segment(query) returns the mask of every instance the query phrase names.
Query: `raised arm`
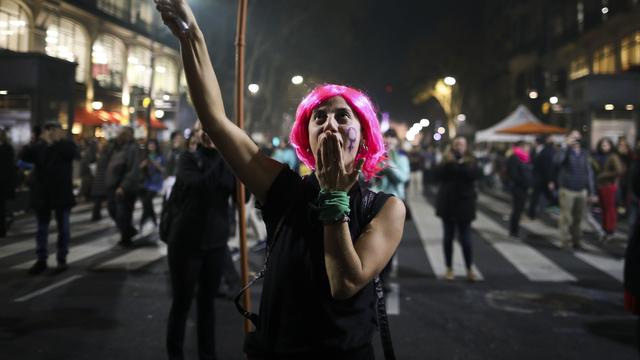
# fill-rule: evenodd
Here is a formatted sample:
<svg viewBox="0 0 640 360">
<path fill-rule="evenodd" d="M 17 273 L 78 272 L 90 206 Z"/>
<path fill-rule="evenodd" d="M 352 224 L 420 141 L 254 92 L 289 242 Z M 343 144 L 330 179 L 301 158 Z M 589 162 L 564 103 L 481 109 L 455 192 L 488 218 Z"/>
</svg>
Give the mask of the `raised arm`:
<svg viewBox="0 0 640 360">
<path fill-rule="evenodd" d="M 191 98 L 204 130 L 212 140 L 234 172 L 260 202 L 264 202 L 268 190 L 281 169 L 283 165 L 263 155 L 257 146 L 243 130 L 239 128 L 227 118 L 220 89 L 208 52 L 204 37 L 186 0 L 155 0 L 157 8 L 160 12 L 164 22 L 180 40 L 182 59 Z M 178 25 L 179 20 L 184 21 L 190 29 L 183 32 Z"/>
</svg>

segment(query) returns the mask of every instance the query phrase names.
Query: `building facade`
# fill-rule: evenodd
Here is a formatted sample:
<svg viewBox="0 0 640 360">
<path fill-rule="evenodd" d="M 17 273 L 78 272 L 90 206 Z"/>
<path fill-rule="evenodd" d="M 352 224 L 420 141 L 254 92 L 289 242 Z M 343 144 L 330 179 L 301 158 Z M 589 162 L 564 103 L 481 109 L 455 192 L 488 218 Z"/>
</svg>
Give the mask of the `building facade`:
<svg viewBox="0 0 640 360">
<path fill-rule="evenodd" d="M 173 128 L 180 96 L 185 91 L 179 54 L 176 44 L 172 43 L 155 11 L 152 1 L 142 0 L 0 0 L 0 47 L 4 54 L 25 53 L 42 54 L 76 64 L 74 77 L 75 85 L 74 108 L 72 113 L 59 108 L 57 120 L 65 127 L 71 127 L 73 133 L 88 136 L 103 136 L 109 125 L 130 125 L 142 129 L 146 128 L 147 107 L 151 106 L 151 128 Z M 0 89 L 0 122 L 16 122 L 16 113 L 28 112 L 28 107 L 21 109 L 15 98 L 26 97 L 17 89 Z M 31 125 L 50 120 L 54 109 L 48 116 L 33 118 L 29 116 Z M 158 34 L 166 34 L 160 39 Z M 17 134 L 20 139 L 25 136 Z"/>
<path fill-rule="evenodd" d="M 520 104 L 525 104 L 537 115 L 549 122 L 566 127 L 581 129 L 592 139 L 602 136 L 626 135 L 633 142 L 636 138 L 640 100 L 640 0 L 571 0 L 559 1 L 543 0 L 539 1 L 490 1 L 487 10 L 487 47 L 490 54 L 501 58 L 491 72 L 493 76 L 489 81 L 496 90 L 493 98 L 487 100 L 486 108 L 506 113 Z"/>
</svg>

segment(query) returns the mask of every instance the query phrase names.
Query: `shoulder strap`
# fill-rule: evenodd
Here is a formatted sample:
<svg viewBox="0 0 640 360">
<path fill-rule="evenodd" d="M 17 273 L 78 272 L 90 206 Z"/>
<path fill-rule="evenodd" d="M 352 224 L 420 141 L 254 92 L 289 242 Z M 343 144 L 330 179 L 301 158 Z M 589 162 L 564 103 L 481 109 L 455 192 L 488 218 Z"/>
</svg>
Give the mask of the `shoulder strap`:
<svg viewBox="0 0 640 360">
<path fill-rule="evenodd" d="M 262 267 L 244 287 L 238 292 L 234 298 L 234 304 L 241 315 L 252 322 L 255 328 L 257 326 L 258 314 L 252 312 L 244 308 L 240 301 L 241 298 L 245 291 L 249 289 L 256 282 L 264 277 L 266 270 L 271 250 L 275 245 L 282 227 L 286 218 L 291 212 L 294 206 L 296 197 L 294 196 L 279 220 L 272 237 L 272 242 L 270 246 L 267 242 L 267 246 L 265 256 L 265 260 Z"/>
<path fill-rule="evenodd" d="M 374 288 L 376 299 L 376 305 L 379 329 L 384 355 L 386 360 L 395 360 L 395 353 L 393 347 L 385 302 L 383 285 L 379 275 L 374 278 Z M 384 193 L 376 193 L 369 190 L 365 190 L 362 197 L 362 209 L 363 213 L 361 218 L 365 220 L 365 223 L 370 222 L 390 196 Z"/>
</svg>

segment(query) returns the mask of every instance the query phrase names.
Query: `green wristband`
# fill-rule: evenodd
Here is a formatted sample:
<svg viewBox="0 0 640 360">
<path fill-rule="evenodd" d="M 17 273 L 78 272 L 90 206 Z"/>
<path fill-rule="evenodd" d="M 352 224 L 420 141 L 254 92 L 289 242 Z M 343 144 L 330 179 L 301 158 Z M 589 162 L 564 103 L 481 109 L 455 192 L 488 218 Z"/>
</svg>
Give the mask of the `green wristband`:
<svg viewBox="0 0 640 360">
<path fill-rule="evenodd" d="M 318 196 L 315 207 L 319 214 L 318 219 L 325 224 L 331 224 L 340 222 L 344 222 L 346 218 L 348 222 L 348 216 L 350 212 L 349 201 L 349 197 L 346 191 L 329 191 L 321 190 Z"/>
</svg>

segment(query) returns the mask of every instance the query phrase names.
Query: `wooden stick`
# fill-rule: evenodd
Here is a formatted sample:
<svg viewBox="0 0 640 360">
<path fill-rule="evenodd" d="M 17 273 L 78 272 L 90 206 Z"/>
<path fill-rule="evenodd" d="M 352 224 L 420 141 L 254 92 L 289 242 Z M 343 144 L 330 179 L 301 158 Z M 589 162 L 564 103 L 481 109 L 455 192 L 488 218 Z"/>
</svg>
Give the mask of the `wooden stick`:
<svg viewBox="0 0 640 360">
<path fill-rule="evenodd" d="M 247 0 L 238 0 L 238 10 L 236 40 L 236 94 L 235 98 L 237 124 L 242 130 L 244 127 L 244 70 L 245 48 L 245 40 L 247 9 Z M 241 275 L 242 287 L 247 285 L 249 276 L 247 243 L 246 234 L 245 197 L 244 184 L 237 179 L 237 186 L 236 203 L 238 207 L 238 226 L 240 246 L 241 264 Z M 244 308 L 250 311 L 251 307 L 250 289 L 244 292 L 243 303 Z M 251 324 L 249 320 L 245 318 L 244 323 L 244 329 L 246 335 L 251 331 Z"/>
</svg>

